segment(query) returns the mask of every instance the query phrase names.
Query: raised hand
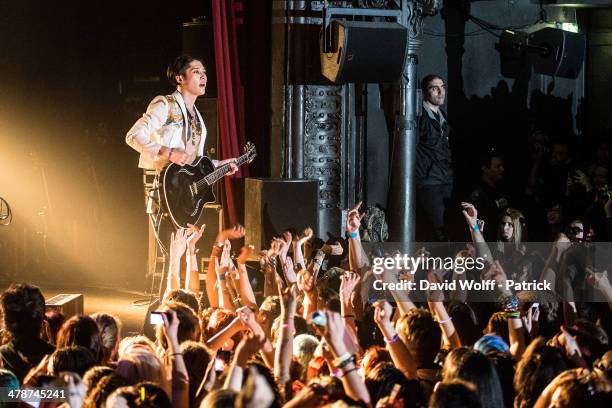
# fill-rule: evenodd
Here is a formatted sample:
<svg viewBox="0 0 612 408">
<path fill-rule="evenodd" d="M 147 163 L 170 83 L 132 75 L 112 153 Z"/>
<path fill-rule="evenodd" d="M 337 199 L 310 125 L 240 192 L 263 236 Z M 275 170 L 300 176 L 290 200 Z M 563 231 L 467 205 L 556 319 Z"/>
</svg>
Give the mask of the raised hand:
<svg viewBox="0 0 612 408">
<path fill-rule="evenodd" d="M 330 245 L 328 244 L 322 245 L 324 246 L 320 249 L 327 255 L 334 255 L 338 256 L 343 254 L 343 249 L 340 243 L 336 241 L 336 243 Z"/>
<path fill-rule="evenodd" d="M 189 228 L 190 234 L 187 240 L 187 244 L 189 249 L 192 253 L 195 251 L 197 243 L 202 236 L 204 231 L 206 227 L 206 224 L 204 224 L 200 227 L 191 224 L 187 224 Z"/>
<path fill-rule="evenodd" d="M 187 241 L 189 237 L 190 231 L 189 229 L 180 228 L 171 234 L 171 238 L 170 249 L 171 256 L 174 260 L 178 260 L 183 256 L 187 249 Z"/>
<path fill-rule="evenodd" d="M 315 282 L 313 273 L 308 269 L 303 269 L 298 272 L 297 277 L 297 283 L 298 289 L 308 294 L 314 291 L 315 286 Z"/>
<path fill-rule="evenodd" d="M 301 237 L 298 239 L 297 243 L 298 245 L 302 245 L 307 241 L 313 238 L 313 231 L 311 227 L 307 227 L 303 232 Z"/>
<path fill-rule="evenodd" d="M 291 284 L 286 288 L 282 288 L 279 282 L 278 286 L 279 294 L 281 301 L 281 313 L 288 317 L 292 317 L 295 315 L 297 299 L 298 289 L 296 284 Z"/>
<path fill-rule="evenodd" d="M 247 261 L 249 257 L 250 257 L 254 250 L 254 246 L 252 245 L 248 245 L 241 248 L 240 254 L 237 259 L 237 263 L 242 265 L 246 264 Z"/>
<path fill-rule="evenodd" d="M 341 302 L 345 303 L 346 302 L 350 302 L 351 296 L 360 280 L 360 276 L 356 273 L 351 271 L 346 271 L 341 277 L 340 289 L 339 290 L 340 298 Z"/>
<path fill-rule="evenodd" d="M 383 299 L 378 301 L 374 304 L 375 308 L 374 313 L 374 320 L 376 324 L 380 326 L 384 326 L 391 325 L 391 319 L 393 310 L 391 305 L 385 300 Z"/>
<path fill-rule="evenodd" d="M 365 215 L 365 213 L 360 215 L 359 210 L 363 202 L 359 202 L 354 208 L 348 211 L 347 216 L 346 230 L 349 234 L 354 233 L 359 233 L 359 229 L 361 225 L 361 221 Z"/>
<path fill-rule="evenodd" d="M 229 240 L 225 240 L 222 255 L 219 261 L 215 256 L 215 263 L 216 271 L 217 275 L 225 275 L 229 269 L 231 260 L 230 252 L 231 254 L 231 244 Z"/>
<path fill-rule="evenodd" d="M 173 345 L 176 351 L 179 346 L 178 339 L 179 318 L 174 310 L 168 310 L 161 314 L 163 322 L 163 331 L 169 345 Z"/>
<path fill-rule="evenodd" d="M 610 283 L 607 274 L 607 269 L 602 272 L 595 272 L 590 268 L 586 266 L 587 278 L 587 282 L 592 285 L 596 289 L 602 291 L 606 291 L 610 289 Z"/>
<path fill-rule="evenodd" d="M 217 242 L 221 242 L 225 240 L 230 240 L 239 239 L 245 236 L 245 229 L 241 224 L 237 224 L 232 228 L 227 229 L 220 232 L 217 237 Z"/>
<path fill-rule="evenodd" d="M 243 337 L 239 344 L 237 346 L 235 352 L 235 360 L 237 365 L 241 367 L 245 367 L 249 359 L 261 349 L 262 349 L 265 343 L 265 337 L 259 336 L 252 333 L 248 333 L 247 335 Z"/>
<path fill-rule="evenodd" d="M 464 209 L 462 212 L 468 224 L 471 228 L 478 224 L 477 214 L 478 214 L 477 210 L 473 204 L 465 202 L 462 202 L 461 205 Z"/>
</svg>

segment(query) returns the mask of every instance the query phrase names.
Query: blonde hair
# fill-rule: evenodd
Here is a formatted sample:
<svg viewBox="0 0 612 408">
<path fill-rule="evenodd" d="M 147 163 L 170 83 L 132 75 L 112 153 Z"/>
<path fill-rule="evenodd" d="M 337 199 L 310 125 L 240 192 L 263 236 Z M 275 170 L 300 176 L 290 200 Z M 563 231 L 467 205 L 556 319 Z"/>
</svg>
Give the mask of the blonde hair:
<svg viewBox="0 0 612 408">
<path fill-rule="evenodd" d="M 135 347 L 128 351 L 126 355 L 122 356 L 118 362 L 115 370 L 116 374 L 126 380 L 128 384 L 136 384 L 145 381 L 149 381 L 160 385 L 166 392 L 170 393 L 170 384 L 167 377 L 167 372 L 164 365 L 157 355 L 145 348 L 139 347 Z"/>
</svg>

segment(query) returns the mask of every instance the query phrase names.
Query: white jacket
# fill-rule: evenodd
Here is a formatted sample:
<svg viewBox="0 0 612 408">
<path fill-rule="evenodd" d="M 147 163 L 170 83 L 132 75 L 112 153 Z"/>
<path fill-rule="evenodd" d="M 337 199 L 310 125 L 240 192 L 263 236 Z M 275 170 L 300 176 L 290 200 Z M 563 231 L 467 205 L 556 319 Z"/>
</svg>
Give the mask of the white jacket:
<svg viewBox="0 0 612 408">
<path fill-rule="evenodd" d="M 170 102 L 166 96 L 157 96 L 150 103 L 145 114 L 136 122 L 126 135 L 126 143 L 140 153 L 139 168 L 158 169 L 168 162 L 166 158 L 157 157 L 160 147 L 179 148 L 185 150 L 187 114 L 185 104 L 180 92 L 176 91 L 172 95 L 177 103 Z M 202 133 L 197 155 L 203 155 L 207 131 L 200 113 L 195 109 L 202 126 Z"/>
</svg>

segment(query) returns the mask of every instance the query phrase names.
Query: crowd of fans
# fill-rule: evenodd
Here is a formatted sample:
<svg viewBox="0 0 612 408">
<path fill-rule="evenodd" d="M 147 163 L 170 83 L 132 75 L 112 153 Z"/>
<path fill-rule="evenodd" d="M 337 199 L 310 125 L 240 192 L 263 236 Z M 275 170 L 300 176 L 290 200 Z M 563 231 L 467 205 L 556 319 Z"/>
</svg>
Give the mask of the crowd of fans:
<svg viewBox="0 0 612 408">
<path fill-rule="evenodd" d="M 604 256 L 593 262 L 589 245 L 612 238 L 612 200 L 607 180 L 612 153 L 608 142 L 599 142 L 593 163 L 578 163 L 565 142 L 549 142 L 542 134 L 533 135 L 532 159 L 522 200 L 504 187 L 503 157 L 491 149 L 480 163 L 480 179 L 455 214 L 462 216 L 462 234 L 472 242 L 448 249 L 453 257 L 486 259 L 485 269 L 476 275 L 459 276 L 454 270 L 387 270 L 379 278 L 388 283 L 421 278 L 434 282 L 462 279 L 492 279 L 499 283 L 496 302 L 477 302 L 465 291 L 430 290 L 424 300 L 405 289 L 371 298 L 372 260 L 360 241 L 365 232 L 359 205 L 347 212 L 346 239 L 316 240 L 311 229 L 299 233 L 287 231 L 259 255 L 247 244 L 233 258 L 231 246 L 246 235 L 241 225 L 218 233 L 212 249 L 205 287 L 200 291 L 196 244 L 205 231 L 195 226 L 176 231 L 171 238 L 168 280 L 154 340 L 141 335 L 122 337 L 119 318 L 103 313 L 65 317 L 57 312 L 46 312 L 42 291 L 28 284 L 15 284 L 1 294 L 2 332 L 0 388 L 57 387 L 67 390 L 65 402 L 43 402 L 38 406 L 131 407 L 314 407 L 318 406 L 411 407 L 612 407 L 612 354 L 609 343 L 612 289 L 606 270 L 612 263 Z M 502 284 L 508 279 L 553 282 L 551 291 L 515 291 Z M 255 287 L 246 262 L 258 256 L 264 287 Z M 549 243 L 546 254 L 537 254 L 525 246 L 528 235 Z M 582 302 L 585 292 L 595 293 L 600 302 Z M 179 274 L 184 258 L 187 268 L 183 285 Z"/>
<path fill-rule="evenodd" d="M 41 290 L 28 284 L 13 285 L 1 295 L 3 331 L 1 387 L 60 387 L 67 390 L 67 402 L 43 403 L 39 406 L 144 407 L 313 407 L 317 406 L 428 407 L 534 407 L 609 406 L 612 399 L 612 358 L 607 331 L 612 301 L 612 290 L 606 273 L 588 270 L 588 280 L 609 303 L 581 305 L 577 302 L 542 301 L 500 287 L 498 304 L 470 302 L 460 290 L 447 302 L 447 294 L 432 290 L 425 302 L 414 302 L 409 291 L 393 291 L 389 300 L 367 298 L 371 269 L 360 239 L 361 215 L 358 206 L 348 212 L 345 241 L 318 244 L 309 228 L 299 235 L 286 232 L 258 255 L 264 279 L 263 292 L 253 289 L 246 265 L 254 249 L 245 245 L 235 259 L 231 255 L 231 241 L 244 237 L 244 228 L 239 226 L 220 232 L 213 247 L 203 295 L 191 261 L 183 289 L 179 278 L 181 259 L 194 256 L 197 242 L 205 231 L 195 227 L 172 234 L 170 272 L 154 341 L 142 335 L 122 337 L 119 319 L 106 313 L 73 316 L 66 320 L 59 312 L 46 312 Z M 463 214 L 474 242 L 456 253 L 465 258 L 488 251 L 487 277 L 503 282 L 512 263 L 495 248 L 489 249 L 478 223 L 478 209 L 469 203 L 463 203 Z M 558 234 L 550 256 L 561 261 L 546 264 L 544 274 L 554 274 L 567 257 L 557 254 L 571 252 L 576 238 Z M 501 240 L 511 242 L 517 230 L 516 216 L 511 210 L 500 219 Z M 419 271 L 432 281 L 455 278 L 452 271 Z M 405 271 L 389 270 L 381 278 L 389 283 L 413 275 Z"/>
</svg>

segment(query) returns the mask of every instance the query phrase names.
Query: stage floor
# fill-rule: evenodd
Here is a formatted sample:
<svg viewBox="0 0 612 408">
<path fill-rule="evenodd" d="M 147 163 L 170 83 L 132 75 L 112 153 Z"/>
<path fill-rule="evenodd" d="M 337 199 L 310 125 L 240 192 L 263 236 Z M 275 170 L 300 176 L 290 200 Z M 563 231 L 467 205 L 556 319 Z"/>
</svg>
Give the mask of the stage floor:
<svg viewBox="0 0 612 408">
<path fill-rule="evenodd" d="M 143 333 L 143 323 L 148 307 L 148 302 L 151 297 L 141 293 L 114 289 L 90 287 L 80 288 L 61 288 L 46 284 L 47 285 L 38 285 L 43 293 L 46 300 L 58 294 L 82 294 L 84 299 L 84 314 L 92 314 L 96 312 L 103 312 L 111 314 L 118 317 L 122 323 L 122 337 Z M 7 288 L 9 284 L 4 283 L 1 288 L 3 290 Z"/>
</svg>

